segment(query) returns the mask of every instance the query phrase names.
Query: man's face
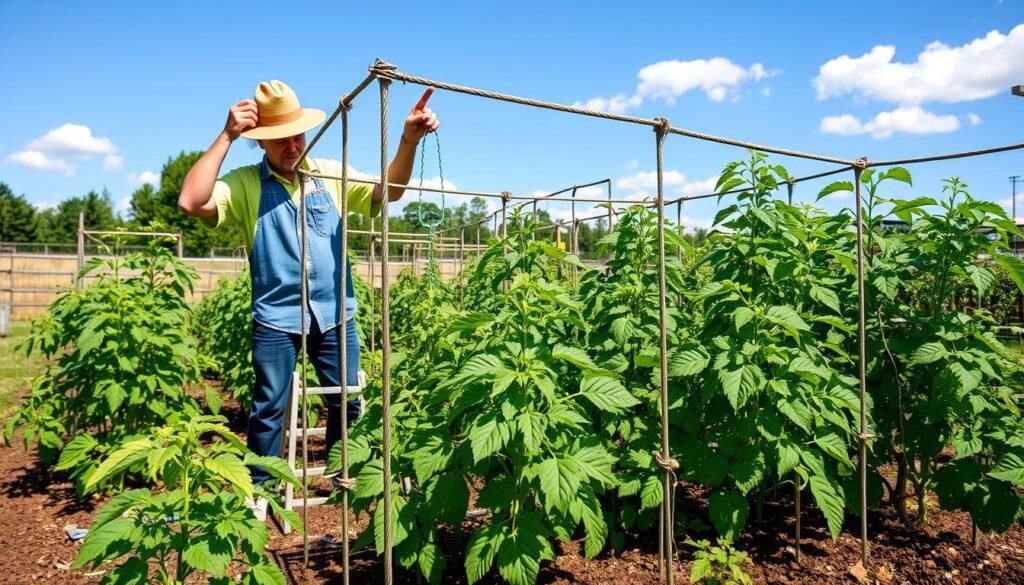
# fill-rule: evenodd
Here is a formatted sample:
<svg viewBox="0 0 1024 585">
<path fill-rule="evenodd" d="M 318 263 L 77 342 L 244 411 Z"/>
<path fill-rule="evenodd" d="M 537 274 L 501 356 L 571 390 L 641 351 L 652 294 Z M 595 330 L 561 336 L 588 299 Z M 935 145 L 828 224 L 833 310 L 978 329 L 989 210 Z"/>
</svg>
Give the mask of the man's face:
<svg viewBox="0 0 1024 585">
<path fill-rule="evenodd" d="M 298 160 L 306 145 L 305 133 L 286 138 L 271 140 L 260 140 L 258 144 L 264 149 L 270 164 L 276 171 L 280 173 L 289 174 L 293 166 Z"/>
</svg>

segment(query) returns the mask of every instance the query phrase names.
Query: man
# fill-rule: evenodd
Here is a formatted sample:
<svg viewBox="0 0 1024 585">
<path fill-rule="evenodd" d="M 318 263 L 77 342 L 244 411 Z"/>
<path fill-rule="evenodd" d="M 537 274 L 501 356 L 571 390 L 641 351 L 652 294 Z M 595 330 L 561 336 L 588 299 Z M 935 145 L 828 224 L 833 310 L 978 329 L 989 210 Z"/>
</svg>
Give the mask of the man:
<svg viewBox="0 0 1024 585">
<path fill-rule="evenodd" d="M 247 433 L 248 447 L 258 455 L 279 455 L 284 414 L 301 343 L 301 226 L 298 222 L 302 177 L 293 170 L 306 146 L 305 133 L 319 126 L 325 118 L 324 111 L 302 108 L 295 93 L 285 84 L 277 80 L 258 84 L 253 100 L 243 100 L 231 108 L 223 130 L 186 176 L 177 205 L 187 215 L 201 218 L 210 226 L 240 225 L 249 251 L 253 311 L 252 348 L 256 380 Z M 341 180 L 315 178 L 306 180 L 307 270 L 309 305 L 304 317 L 309 357 L 323 385 L 340 385 L 340 324 L 342 295 L 338 288 L 342 268 L 347 271 L 345 342 L 347 346 L 347 385 L 356 385 L 359 365 L 359 343 L 354 318 L 357 309 L 349 263 L 340 259 Z M 437 117 L 425 106 L 433 90 L 429 87 L 405 120 L 401 141 L 389 169 L 389 182 L 407 184 L 414 164 L 416 145 L 425 134 L 439 128 Z M 261 163 L 238 168 L 217 179 L 228 149 L 239 136 L 257 141 L 265 154 Z M 348 183 L 348 210 L 369 215 L 377 212 L 384 196 L 380 184 Z M 327 449 L 341 438 L 340 396 L 328 396 Z M 306 158 L 302 169 L 340 177 L 342 164 L 332 160 Z M 252 469 L 253 483 L 267 482 L 271 476 L 261 468 Z M 253 506 L 258 519 L 265 519 L 267 502 L 261 498 Z M 354 400 L 347 405 L 350 420 L 360 415 L 358 402 Z M 399 200 L 404 189 L 389 189 L 389 201 Z"/>
</svg>

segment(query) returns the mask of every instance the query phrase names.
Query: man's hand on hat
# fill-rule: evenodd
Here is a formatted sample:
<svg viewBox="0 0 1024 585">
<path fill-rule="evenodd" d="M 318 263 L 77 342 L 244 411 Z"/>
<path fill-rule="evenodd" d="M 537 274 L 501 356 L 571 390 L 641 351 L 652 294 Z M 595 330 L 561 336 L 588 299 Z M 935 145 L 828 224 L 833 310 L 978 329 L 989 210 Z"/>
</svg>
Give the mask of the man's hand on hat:
<svg viewBox="0 0 1024 585">
<path fill-rule="evenodd" d="M 415 145 L 426 133 L 436 131 L 439 127 L 440 123 L 436 116 L 431 109 L 427 108 L 426 104 L 433 92 L 433 87 L 428 87 L 420 99 L 405 120 L 402 139 Z"/>
<path fill-rule="evenodd" d="M 245 99 L 230 108 L 229 113 L 225 127 L 225 131 L 231 141 L 237 139 L 245 130 L 256 127 L 258 120 L 257 105 L 253 100 Z"/>
</svg>

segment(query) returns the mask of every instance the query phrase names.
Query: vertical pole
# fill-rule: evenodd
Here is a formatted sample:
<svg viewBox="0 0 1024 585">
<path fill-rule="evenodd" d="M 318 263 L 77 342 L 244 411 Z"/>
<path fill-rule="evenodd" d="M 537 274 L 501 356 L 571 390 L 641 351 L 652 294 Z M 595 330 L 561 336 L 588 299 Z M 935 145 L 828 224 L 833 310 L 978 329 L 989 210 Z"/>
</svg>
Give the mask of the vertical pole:
<svg viewBox="0 0 1024 585">
<path fill-rule="evenodd" d="M 577 187 L 573 185 L 571 196 L 571 225 L 576 225 L 576 204 L 575 202 Z M 578 247 L 578 243 L 575 238 L 570 238 L 571 249 L 571 253 L 579 257 L 580 253 Z M 574 265 L 571 270 L 574 276 L 576 275 L 576 269 Z"/>
<path fill-rule="evenodd" d="M 608 207 L 608 233 L 610 234 L 613 229 L 613 223 L 612 200 L 612 188 L 610 178 L 607 183 Z"/>
<path fill-rule="evenodd" d="M 534 223 L 538 222 L 538 200 L 534 199 L 533 204 L 533 217 L 532 219 Z M 535 240 L 536 231 L 531 232 L 531 237 Z"/>
<path fill-rule="evenodd" d="M 667 338 L 666 273 L 664 187 L 663 178 L 663 145 L 670 126 L 667 119 L 659 118 L 654 129 L 656 134 L 658 230 L 659 268 L 660 365 L 661 419 L 662 430 L 661 459 L 666 466 L 663 469 L 663 489 L 662 516 L 664 524 L 664 531 L 661 536 L 663 550 L 664 576 L 666 583 L 673 585 L 673 548 L 674 544 L 673 531 L 673 486 L 671 481 L 672 471 L 667 465 L 671 461 L 669 451 Z"/>
<path fill-rule="evenodd" d="M 508 237 L 507 207 L 510 193 L 503 192 L 502 207 L 501 211 L 502 221 L 502 237 Z"/>
<path fill-rule="evenodd" d="M 370 286 L 370 305 L 369 309 L 370 333 L 370 339 L 369 348 L 371 353 L 376 352 L 376 339 L 375 306 L 377 291 L 375 274 L 376 256 L 375 252 L 376 240 L 376 235 L 374 232 L 374 222 L 372 217 L 370 223 L 369 246 L 369 255 L 368 274 Z M 374 360 L 371 359 L 371 377 L 376 374 L 375 369 Z"/>
<path fill-rule="evenodd" d="M 481 229 L 481 225 L 478 221 L 476 228 L 476 249 L 475 251 L 477 255 L 479 255 L 480 249 Z"/>
<path fill-rule="evenodd" d="M 183 247 L 183 236 L 179 233 L 177 236 L 177 252 L 178 258 L 184 258 Z"/>
<path fill-rule="evenodd" d="M 82 286 L 81 271 L 84 265 L 84 212 L 79 213 L 77 247 L 77 257 L 76 288 L 81 288 Z"/>
<path fill-rule="evenodd" d="M 460 301 L 460 309 L 463 309 L 464 299 L 464 288 L 463 284 L 465 251 L 465 228 L 463 225 L 460 229 L 459 247 L 458 274 L 459 295 Z"/>
<path fill-rule="evenodd" d="M 381 177 L 382 199 L 381 206 L 382 258 L 382 310 L 382 364 L 381 381 L 382 419 L 383 479 L 384 533 L 383 537 L 384 573 L 385 585 L 391 585 L 393 581 L 392 546 L 391 454 L 390 374 L 390 335 L 388 285 L 388 256 L 389 252 L 388 209 L 389 192 L 387 135 L 388 127 L 388 92 L 391 81 L 383 78 L 378 78 L 380 86 L 381 138 Z"/>
<path fill-rule="evenodd" d="M 343 297 L 341 304 L 341 329 L 338 333 L 340 352 L 340 367 L 339 384 L 342 388 L 341 413 L 341 475 L 346 484 L 349 477 L 348 444 L 347 426 L 349 422 L 347 414 L 348 408 L 347 325 L 347 280 L 349 263 L 348 250 L 348 165 L 347 161 L 348 147 L 348 108 L 343 106 L 341 113 L 342 141 L 341 206 L 340 220 L 341 224 L 341 257 L 342 265 L 339 290 Z M 342 585 L 349 585 L 349 540 L 348 517 L 348 487 L 342 489 L 341 497 L 342 511 Z"/>
<path fill-rule="evenodd" d="M 799 566 L 801 562 L 801 494 L 800 477 L 798 473 L 794 470 L 794 487 L 795 509 L 795 550 L 796 562 Z"/>
<path fill-rule="evenodd" d="M 788 205 L 792 206 L 793 201 L 793 197 L 795 184 L 791 177 L 787 183 L 788 193 Z"/>
<path fill-rule="evenodd" d="M 306 320 L 308 308 L 308 230 L 305 191 L 305 177 L 299 176 L 300 192 L 300 201 L 297 222 L 301 231 L 300 272 L 301 293 L 300 312 L 301 342 L 300 347 L 301 363 L 300 376 L 301 398 L 302 444 L 302 487 L 303 509 L 302 518 L 303 526 L 308 525 L 308 415 L 308 402 L 306 373 L 307 369 L 307 340 L 308 328 Z M 303 530 L 303 567 L 308 569 L 309 557 L 308 531 Z"/>
<path fill-rule="evenodd" d="M 861 186 L 861 176 L 868 160 L 861 158 L 854 169 L 857 245 L 857 270 L 859 337 L 859 366 L 860 400 L 859 461 L 861 486 L 861 561 L 864 568 L 868 569 L 867 494 L 867 464 L 866 443 L 868 436 L 866 414 L 866 344 L 865 307 L 866 301 L 864 275 L 864 231 Z"/>
<path fill-rule="evenodd" d="M 684 232 L 682 222 L 682 216 L 683 198 L 681 197 L 677 202 L 677 215 L 676 226 L 678 234 L 681 240 L 684 236 Z M 677 247 L 677 259 L 682 262 L 682 247 Z"/>
</svg>

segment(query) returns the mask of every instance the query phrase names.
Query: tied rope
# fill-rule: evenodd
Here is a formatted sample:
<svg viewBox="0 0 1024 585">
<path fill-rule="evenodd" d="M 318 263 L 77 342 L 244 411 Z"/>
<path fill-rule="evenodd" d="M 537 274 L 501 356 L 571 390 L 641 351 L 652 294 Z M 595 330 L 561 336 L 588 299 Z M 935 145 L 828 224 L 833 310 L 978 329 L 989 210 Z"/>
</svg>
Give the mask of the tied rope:
<svg viewBox="0 0 1024 585">
<path fill-rule="evenodd" d="M 424 213 L 423 190 L 425 163 L 426 140 L 421 144 L 420 155 L 420 166 L 419 189 L 417 212 L 417 219 L 421 226 L 427 228 L 428 238 L 428 285 L 434 289 L 436 275 L 439 271 L 436 260 L 435 236 L 438 228 L 442 225 L 445 214 L 445 203 L 443 170 L 440 144 L 438 135 L 436 131 L 431 133 L 435 139 L 438 162 L 438 167 L 440 182 L 441 206 L 439 214 L 435 217 L 429 217 L 433 214 Z"/>
</svg>

